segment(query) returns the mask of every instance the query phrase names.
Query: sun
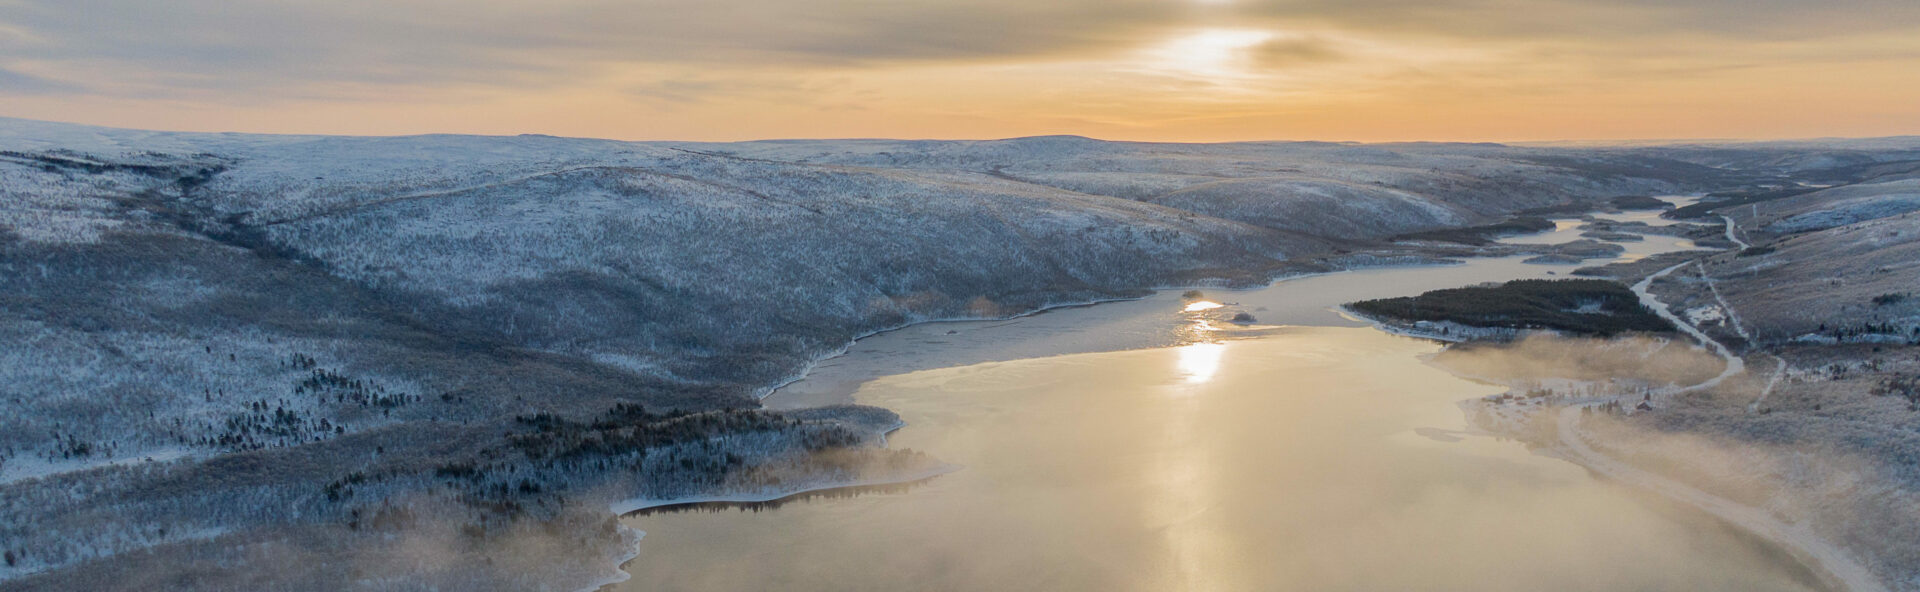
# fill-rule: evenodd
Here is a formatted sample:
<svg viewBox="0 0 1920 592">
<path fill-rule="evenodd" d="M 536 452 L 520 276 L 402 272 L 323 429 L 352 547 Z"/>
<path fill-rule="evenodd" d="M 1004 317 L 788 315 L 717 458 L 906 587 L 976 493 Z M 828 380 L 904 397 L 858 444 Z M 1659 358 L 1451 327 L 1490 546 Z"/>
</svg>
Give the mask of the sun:
<svg viewBox="0 0 1920 592">
<path fill-rule="evenodd" d="M 1241 78 L 1251 76 L 1249 50 L 1274 39 L 1275 33 L 1262 30 L 1214 28 L 1201 30 L 1173 38 L 1148 50 L 1147 61 L 1151 68 L 1165 72 L 1220 80 Z"/>
</svg>

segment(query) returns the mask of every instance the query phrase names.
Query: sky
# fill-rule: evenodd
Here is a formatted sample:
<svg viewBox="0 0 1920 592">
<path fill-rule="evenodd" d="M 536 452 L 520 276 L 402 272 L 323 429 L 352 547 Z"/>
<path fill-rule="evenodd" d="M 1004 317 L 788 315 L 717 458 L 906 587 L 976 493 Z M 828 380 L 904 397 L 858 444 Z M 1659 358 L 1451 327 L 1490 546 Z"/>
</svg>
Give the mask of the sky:
<svg viewBox="0 0 1920 592">
<path fill-rule="evenodd" d="M 385 135 L 418 133 L 545 134 L 642 140 L 726 140 L 835 137 L 984 138 L 1069 134 L 1124 140 L 1189 141 L 1277 140 L 1466 141 L 1786 138 L 1920 134 L 1920 0 L 0 0 L 0 115 L 148 129 Z"/>
</svg>

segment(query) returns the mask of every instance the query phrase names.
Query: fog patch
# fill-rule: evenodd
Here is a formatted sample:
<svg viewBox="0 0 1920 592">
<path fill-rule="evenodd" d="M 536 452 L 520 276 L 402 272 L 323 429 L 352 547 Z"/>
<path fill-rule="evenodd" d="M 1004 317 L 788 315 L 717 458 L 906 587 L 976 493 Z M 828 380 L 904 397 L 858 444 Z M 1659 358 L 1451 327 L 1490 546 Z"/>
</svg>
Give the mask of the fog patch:
<svg viewBox="0 0 1920 592">
<path fill-rule="evenodd" d="M 1724 370 L 1724 362 L 1710 351 L 1696 347 L 1686 342 L 1654 337 L 1634 336 L 1606 339 L 1567 337 L 1535 332 L 1510 343 L 1468 343 L 1450 347 L 1432 356 L 1431 363 L 1458 375 L 1517 388 L 1538 386 L 1552 381 L 1582 381 L 1638 386 L 1691 385 L 1710 379 Z"/>
</svg>

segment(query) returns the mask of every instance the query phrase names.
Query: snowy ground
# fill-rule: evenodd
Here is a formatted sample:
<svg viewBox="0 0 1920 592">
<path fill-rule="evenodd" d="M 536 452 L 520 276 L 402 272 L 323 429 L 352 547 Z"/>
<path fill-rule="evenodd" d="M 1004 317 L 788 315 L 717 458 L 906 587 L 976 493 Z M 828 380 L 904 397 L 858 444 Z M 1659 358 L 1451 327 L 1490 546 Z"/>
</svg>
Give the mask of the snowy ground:
<svg viewBox="0 0 1920 592">
<path fill-rule="evenodd" d="M 1920 526 L 1920 513 L 1913 510 L 1920 480 L 1910 463 L 1920 439 L 1912 430 L 1913 405 L 1883 388 L 1886 381 L 1920 372 L 1920 356 L 1904 337 L 1916 320 L 1902 299 L 1863 300 L 1910 281 L 1909 235 L 1920 231 L 1920 223 L 1898 208 L 1854 208 L 1880 217 L 1780 236 L 1778 224 L 1752 235 L 1746 228 L 1828 207 L 1835 200 L 1857 207 L 1869 192 L 1897 202 L 1905 197 L 1872 183 L 1742 207 L 1732 206 L 1717 215 L 1730 250 L 1643 271 L 1634 287 L 1645 303 L 1726 361 L 1720 374 L 1694 385 L 1651 390 L 1651 411 L 1634 409 L 1643 397 L 1634 391 L 1600 398 L 1504 399 L 1467 405 L 1490 429 L 1536 440 L 1601 473 L 1691 503 L 1784 544 L 1847 590 L 1916 589 L 1920 552 L 1905 534 Z M 1816 324 L 1824 327 L 1809 338 L 1781 339 Z M 1745 372 L 1750 361 L 1765 371 Z"/>
<path fill-rule="evenodd" d="M 1280 275 L 1488 252 L 1460 245 L 1382 243 L 1377 239 L 1411 231 L 1489 223 L 1532 208 L 1586 208 L 1617 195 L 1704 191 L 1765 176 L 1788 154 L 1838 152 L 1897 162 L 1906 146 L 1571 148 L 1430 144 L 1368 146 L 1325 143 L 1141 144 L 1058 137 L 966 142 L 832 141 L 723 144 L 639 143 L 545 137 L 420 136 L 383 138 L 167 133 L 0 119 L 0 332 L 13 346 L 0 355 L 0 540 L 11 558 L 3 577 L 27 589 L 141 587 L 115 574 L 233 583 L 251 561 L 366 566 L 368 582 L 431 573 L 442 583 L 483 581 L 490 568 L 476 553 L 524 534 L 550 547 L 618 548 L 619 532 L 583 525 L 582 539 L 544 537 L 526 516 L 595 524 L 569 502 L 652 497 L 719 495 L 869 462 L 929 462 L 878 452 L 868 437 L 881 410 L 846 408 L 805 415 L 756 412 L 756 397 L 869 332 L 937 319 L 1006 317 L 1051 306 L 1141 296 L 1157 285 L 1258 285 Z M 462 551 L 381 563 L 380 546 L 345 543 L 417 530 L 472 543 Z M 234 584 L 241 588 L 325 586 L 326 573 L 291 571 L 295 580 Z M 260 551 L 279 532 L 314 546 Z M 633 429 L 662 439 L 603 449 Z M 1746 312 L 1738 285 L 1721 279 L 1728 300 Z M 181 572 L 191 565 L 231 565 L 215 572 Z"/>
</svg>

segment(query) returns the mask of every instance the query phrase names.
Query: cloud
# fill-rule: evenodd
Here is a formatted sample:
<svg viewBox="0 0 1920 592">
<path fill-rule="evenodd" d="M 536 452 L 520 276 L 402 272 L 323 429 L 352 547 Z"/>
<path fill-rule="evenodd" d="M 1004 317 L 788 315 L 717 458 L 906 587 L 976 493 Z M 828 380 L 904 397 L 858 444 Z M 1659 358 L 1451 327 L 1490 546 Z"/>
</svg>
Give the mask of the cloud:
<svg viewBox="0 0 1920 592">
<path fill-rule="evenodd" d="M 0 35 L 0 54 L 118 80 L 130 95 L 159 88 L 266 91 L 331 83 L 383 85 L 458 84 L 534 87 L 566 84 L 597 69 L 633 64 L 846 65 L 922 61 L 978 60 L 1091 51 L 1127 45 L 1171 16 L 1178 6 L 1159 0 L 984 1 L 796 0 L 753 2 L 738 0 L 472 0 L 346 0 L 273 2 L 261 0 L 22 0 L 0 3 L 0 31 L 26 31 Z"/>
<path fill-rule="evenodd" d="M 1666 135 L 1674 123 L 1719 122 L 1688 135 L 1752 135 L 1741 126 L 1767 126 L 1766 109 L 1799 100 L 1800 128 L 1831 136 L 1841 131 L 1817 122 L 1850 119 L 1853 133 L 1885 133 L 1888 121 L 1910 122 L 1915 88 L 1902 76 L 1920 56 L 1920 2 L 1907 0 L 1464 0 L 0 0 L 0 93 L 8 115 L 142 126 L 306 132 L 472 131 L 699 138 L 828 135 L 954 135 L 1155 132 L 1155 139 L 1294 136 L 1410 138 L 1440 130 L 1450 138 L 1542 139 L 1596 134 L 1564 113 L 1609 111 Z"/>
<path fill-rule="evenodd" d="M 1322 38 L 1312 37 L 1292 37 L 1268 41 L 1252 48 L 1254 60 L 1263 67 L 1282 67 L 1338 61 L 1349 57 L 1339 49 L 1334 42 Z"/>
<path fill-rule="evenodd" d="M 740 97 L 751 97 L 757 100 L 775 100 L 787 103 L 829 104 L 834 97 L 857 94 L 847 78 L 824 78 L 796 76 L 789 74 L 754 72 L 756 73 L 722 76 L 709 73 L 680 73 L 651 77 L 624 87 L 629 95 L 666 104 L 695 104 Z"/>
<path fill-rule="evenodd" d="M 83 93 L 86 89 L 82 86 L 40 77 L 0 68 L 0 95 L 47 95 Z"/>
<path fill-rule="evenodd" d="M 1326 23 L 1350 30 L 1371 30 L 1474 39 L 1541 39 L 1622 43 L 1671 36 L 1710 36 L 1730 40 L 1758 42 L 1839 36 L 1920 28 L 1920 4 L 1907 0 L 1833 0 L 1822 2 L 1789 0 L 1371 0 L 1362 3 L 1345 0 L 1245 0 L 1241 14 Z"/>
<path fill-rule="evenodd" d="M 1800 0 L 1254 0 L 1208 5 L 1182 0 L 243 0 L 0 0 L 0 54 L 58 72 L 95 92 L 130 97 L 253 95 L 312 98 L 380 97 L 405 87 L 539 90 L 576 85 L 608 72 L 635 71 L 664 65 L 743 70 L 775 68 L 854 69 L 933 63 L 1020 61 L 1120 53 L 1198 26 L 1325 28 L 1352 34 L 1461 39 L 1471 43 L 1548 42 L 1602 53 L 1628 47 L 1645 54 L 1667 47 L 1646 40 L 1707 35 L 1737 42 L 1759 43 L 1920 27 L 1920 3 L 1909 0 L 1835 0 L 1817 5 Z M 1253 53 L 1269 67 L 1333 61 L 1344 55 L 1322 39 L 1282 36 Z M 639 86 L 638 94 L 689 101 L 721 90 L 720 85 L 685 80 L 662 80 Z M 61 93 L 62 86 L 27 82 L 15 75 L 16 86 Z"/>
</svg>

